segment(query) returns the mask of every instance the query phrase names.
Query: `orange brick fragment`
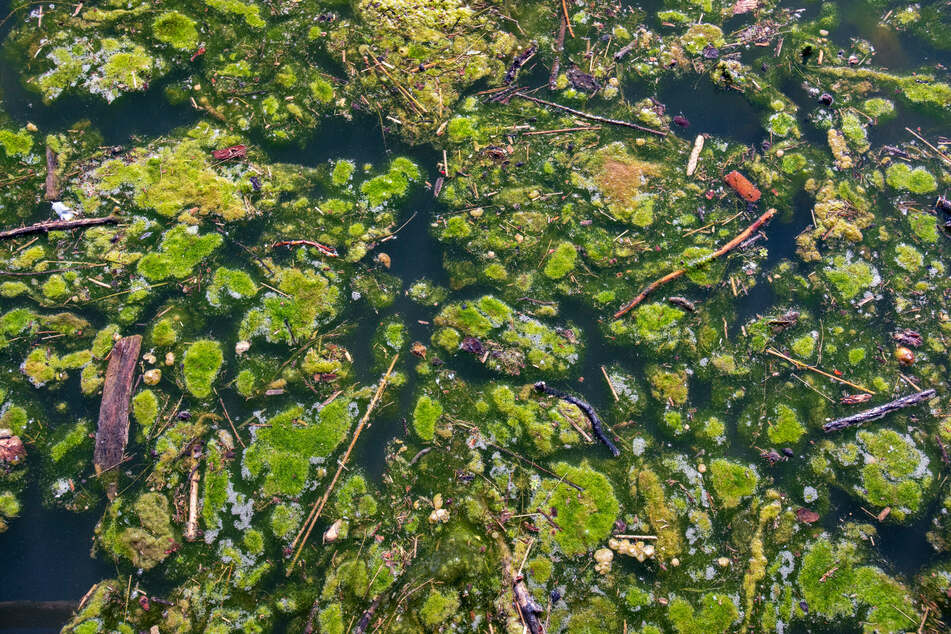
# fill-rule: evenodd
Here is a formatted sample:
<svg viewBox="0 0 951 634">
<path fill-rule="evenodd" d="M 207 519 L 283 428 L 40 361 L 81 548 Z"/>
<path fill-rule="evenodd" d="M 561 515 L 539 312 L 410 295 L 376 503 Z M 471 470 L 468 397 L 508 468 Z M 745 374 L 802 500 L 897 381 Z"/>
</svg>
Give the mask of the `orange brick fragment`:
<svg viewBox="0 0 951 634">
<path fill-rule="evenodd" d="M 724 180 L 745 200 L 752 203 L 757 202 L 761 196 L 761 192 L 747 178 L 735 170 L 725 175 Z"/>
</svg>

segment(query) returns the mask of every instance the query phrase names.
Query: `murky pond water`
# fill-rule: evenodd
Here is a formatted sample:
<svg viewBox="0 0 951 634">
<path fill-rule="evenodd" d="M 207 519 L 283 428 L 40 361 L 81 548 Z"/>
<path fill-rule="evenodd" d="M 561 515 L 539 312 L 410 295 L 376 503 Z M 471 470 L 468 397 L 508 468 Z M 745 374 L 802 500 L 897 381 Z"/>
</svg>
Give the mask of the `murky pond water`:
<svg viewBox="0 0 951 634">
<path fill-rule="evenodd" d="M 668 2 L 464 3 L 448 0 L 261 3 L 226 0 L 30 4 L 1 1 L 0 28 L 0 231 L 37 222 L 109 216 L 109 224 L 0 237 L 0 456 L 0 632 L 194 631 L 869 632 L 946 632 L 951 596 L 948 381 L 951 289 L 947 271 L 950 210 L 934 200 L 951 189 L 951 51 L 943 34 L 951 21 L 947 2 Z M 105 431 L 113 388 L 131 408 L 131 426 L 120 464 L 100 464 L 95 444 L 120 442 Z M 929 389 L 935 396 L 835 433 L 822 430 L 826 422 Z M 118 374 L 124 345 L 135 341 L 125 394 Z"/>
</svg>

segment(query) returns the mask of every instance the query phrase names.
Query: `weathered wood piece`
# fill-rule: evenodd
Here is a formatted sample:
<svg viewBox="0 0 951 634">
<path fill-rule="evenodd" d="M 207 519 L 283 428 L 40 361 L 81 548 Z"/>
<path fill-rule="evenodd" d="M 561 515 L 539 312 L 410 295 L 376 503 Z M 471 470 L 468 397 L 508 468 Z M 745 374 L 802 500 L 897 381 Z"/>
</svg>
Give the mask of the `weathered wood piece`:
<svg viewBox="0 0 951 634">
<path fill-rule="evenodd" d="M 60 199 L 60 188 L 56 172 L 59 166 L 58 157 L 51 147 L 46 146 L 46 168 L 45 191 L 45 200 L 50 201 L 55 201 Z"/>
<path fill-rule="evenodd" d="M 934 398 L 936 394 L 936 389 L 928 389 L 923 391 L 911 394 L 853 415 L 833 420 L 823 425 L 824 432 L 838 431 L 879 419 L 890 413 Z"/>
<path fill-rule="evenodd" d="M 94 454 L 94 464 L 97 475 L 113 468 L 121 463 L 128 440 L 129 422 L 129 409 L 132 381 L 136 367 L 142 339 L 141 335 L 133 335 L 121 339 L 116 342 L 111 353 L 105 379 L 99 417 Z"/>
<path fill-rule="evenodd" d="M 0 239 L 4 239 L 36 233 L 45 233 L 51 231 L 67 230 L 81 228 L 85 228 L 108 224 L 115 224 L 119 222 L 119 218 L 111 215 L 103 217 L 87 218 L 65 221 L 61 220 L 53 221 L 46 221 L 22 227 L 7 230 L 0 232 Z"/>
<path fill-rule="evenodd" d="M 620 452 L 611 440 L 605 433 L 600 419 L 592 406 L 583 400 L 549 386 L 545 382 L 541 381 L 534 384 L 534 390 L 559 398 L 575 405 L 581 410 L 590 421 L 595 437 L 601 442 L 608 447 L 614 457 L 618 457 Z"/>
</svg>

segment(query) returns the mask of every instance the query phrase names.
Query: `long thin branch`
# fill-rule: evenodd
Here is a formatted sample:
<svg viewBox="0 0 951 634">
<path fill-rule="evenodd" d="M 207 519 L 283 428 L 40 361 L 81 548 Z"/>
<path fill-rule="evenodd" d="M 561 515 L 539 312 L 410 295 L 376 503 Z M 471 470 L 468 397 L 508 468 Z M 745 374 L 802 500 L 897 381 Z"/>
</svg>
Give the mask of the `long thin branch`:
<svg viewBox="0 0 951 634">
<path fill-rule="evenodd" d="M 314 505 L 303 527 L 290 547 L 297 547 L 294 557 L 287 569 L 286 576 L 290 575 L 301 554 L 303 549 L 333 490 L 350 457 L 352 451 L 369 418 L 379 401 L 384 391 L 399 355 L 395 355 L 392 360 L 365 412 L 358 425 L 346 451 L 340 461 L 338 468 L 324 494 Z"/>
<path fill-rule="evenodd" d="M 627 121 L 608 118 L 588 113 L 566 106 L 545 100 L 519 92 L 515 92 L 514 96 L 552 108 L 564 111 L 579 117 L 603 123 L 631 128 L 644 132 L 664 137 L 668 134 L 666 131 L 658 130 Z"/>
<path fill-rule="evenodd" d="M 707 263 L 724 255 L 738 246 L 767 222 L 777 213 L 776 208 L 770 208 L 742 232 L 704 260 Z M 690 270 L 689 268 L 681 268 L 656 280 L 643 289 L 635 298 L 623 306 L 613 315 L 613 319 L 618 319 L 641 303 L 648 295 L 660 286 L 680 277 Z"/>
<path fill-rule="evenodd" d="M 101 225 L 118 223 L 120 219 L 116 216 L 111 215 L 103 217 L 87 218 L 65 221 L 61 220 L 55 221 L 46 221 L 27 226 L 15 228 L 0 232 L 0 239 L 4 239 L 9 238 L 36 233 L 45 233 L 51 231 L 67 230 L 80 228 L 84 228 Z"/>
<path fill-rule="evenodd" d="M 932 399 L 936 394 L 936 389 L 929 389 L 908 395 L 859 413 L 831 421 L 823 425 L 823 431 L 827 432 L 843 430 L 853 426 L 857 426 L 867 422 L 879 419 L 892 412 Z"/>
<path fill-rule="evenodd" d="M 874 394 L 875 392 L 852 382 L 824 371 L 814 366 L 802 362 L 786 355 L 772 348 L 768 348 L 765 352 L 782 359 L 794 365 L 799 368 L 805 369 L 816 373 L 833 380 L 869 394 Z"/>
</svg>

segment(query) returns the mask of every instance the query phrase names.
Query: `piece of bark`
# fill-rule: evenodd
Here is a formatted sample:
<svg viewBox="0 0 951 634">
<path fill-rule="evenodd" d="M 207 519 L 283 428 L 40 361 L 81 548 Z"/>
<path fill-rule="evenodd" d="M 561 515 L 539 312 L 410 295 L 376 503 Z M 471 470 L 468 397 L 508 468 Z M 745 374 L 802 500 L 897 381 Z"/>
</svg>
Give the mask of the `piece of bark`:
<svg viewBox="0 0 951 634">
<path fill-rule="evenodd" d="M 113 468 L 120 464 L 128 441 L 129 421 L 129 409 L 132 381 L 136 367 L 142 339 L 141 335 L 133 335 L 121 339 L 116 342 L 111 353 L 105 379 L 98 423 L 94 456 L 94 464 L 97 475 Z"/>
<path fill-rule="evenodd" d="M 905 396 L 856 414 L 831 421 L 823 425 L 823 431 L 828 432 L 842 430 L 881 418 L 890 413 L 931 399 L 936 395 L 936 389 L 930 389 Z"/>
<path fill-rule="evenodd" d="M 35 233 L 45 233 L 51 231 L 67 230 L 109 224 L 115 224 L 119 222 L 119 218 L 111 215 L 103 217 L 87 218 L 65 221 L 61 220 L 40 222 L 32 225 L 11 229 L 0 232 L 0 239 L 10 238 Z"/>
<path fill-rule="evenodd" d="M 761 193 L 755 185 L 747 179 L 744 175 L 739 172 L 734 170 L 724 176 L 724 180 L 747 202 L 755 203 L 761 198 Z"/>
<path fill-rule="evenodd" d="M 17 436 L 9 433 L 10 430 L 4 429 L 0 431 L 0 464 L 16 464 L 25 459 L 27 454 L 22 440 Z"/>
<path fill-rule="evenodd" d="M 50 201 L 55 201 L 60 199 L 60 189 L 58 179 L 56 172 L 59 166 L 58 157 L 51 147 L 47 145 L 46 150 L 46 166 L 45 195 L 45 200 Z"/>
</svg>

